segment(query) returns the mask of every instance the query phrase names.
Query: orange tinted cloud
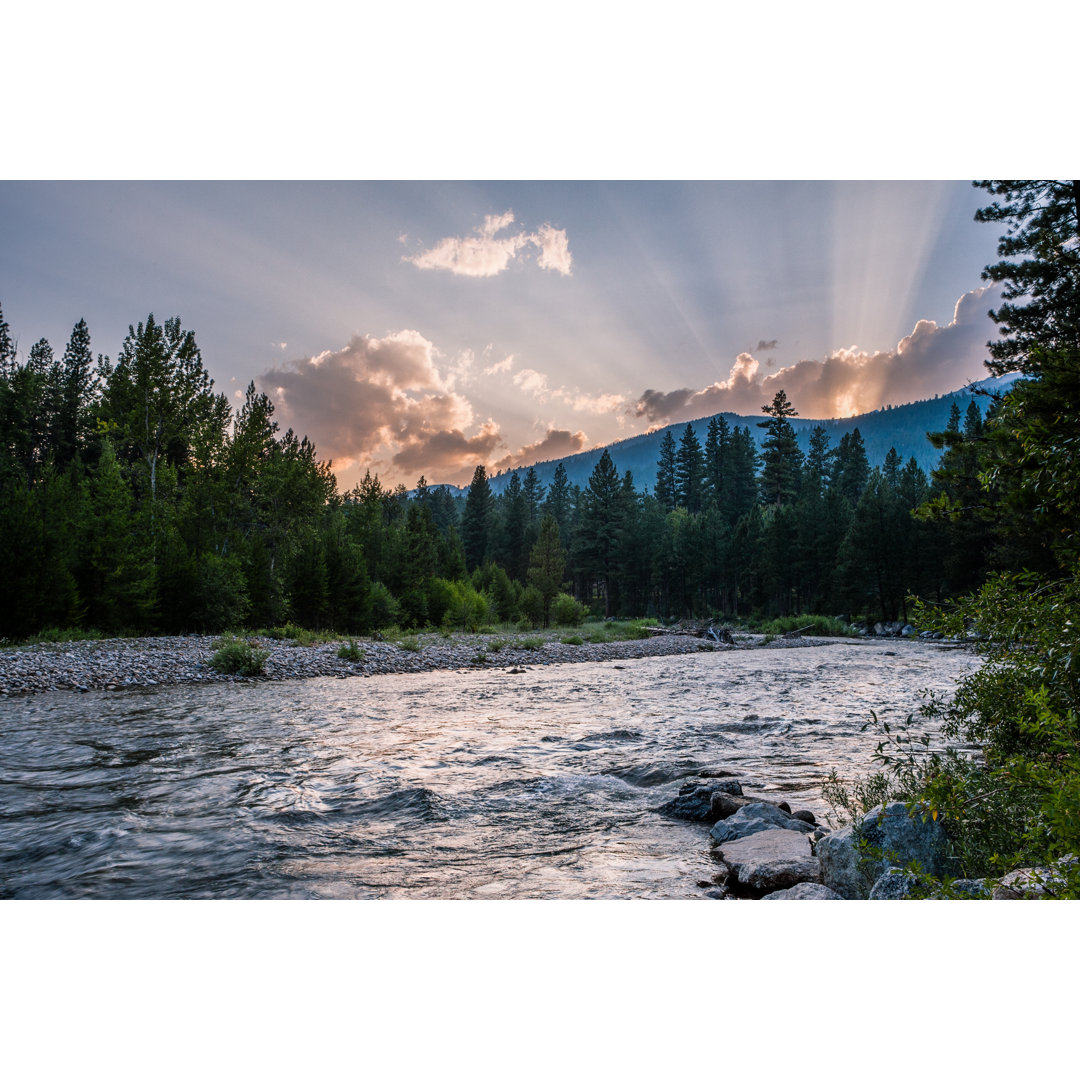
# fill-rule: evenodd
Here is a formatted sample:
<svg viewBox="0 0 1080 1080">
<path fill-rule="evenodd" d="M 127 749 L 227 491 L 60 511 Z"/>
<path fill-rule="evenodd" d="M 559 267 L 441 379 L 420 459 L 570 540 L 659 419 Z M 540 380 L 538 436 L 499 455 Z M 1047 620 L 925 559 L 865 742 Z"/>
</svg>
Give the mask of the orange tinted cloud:
<svg viewBox="0 0 1080 1080">
<path fill-rule="evenodd" d="M 821 360 L 805 360 L 764 376 L 756 359 L 748 353 L 739 354 L 727 378 L 698 390 L 686 388 L 665 392 L 650 389 L 643 392 L 631 408 L 632 414 L 657 426 L 726 411 L 754 415 L 782 388 L 802 416 L 817 418 L 845 417 L 871 411 L 887 404 L 901 404 L 957 389 L 965 383 L 985 377 L 986 340 L 995 330 L 985 315 L 993 303 L 986 287 L 966 293 L 957 301 L 952 322 L 940 327 L 933 320 L 922 320 L 893 349 L 870 353 L 854 348 L 837 350 Z"/>
</svg>

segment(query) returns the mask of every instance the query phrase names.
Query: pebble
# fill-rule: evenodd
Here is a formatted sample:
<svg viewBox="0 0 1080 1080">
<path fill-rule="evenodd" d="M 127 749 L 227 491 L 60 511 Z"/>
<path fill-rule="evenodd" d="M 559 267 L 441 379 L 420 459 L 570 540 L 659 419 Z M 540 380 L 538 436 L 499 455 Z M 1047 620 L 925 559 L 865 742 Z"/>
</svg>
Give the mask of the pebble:
<svg viewBox="0 0 1080 1080">
<path fill-rule="evenodd" d="M 0 696 L 55 691 L 121 690 L 139 687 L 207 682 L 273 681 L 319 677 L 358 677 L 443 670 L 477 671 L 477 653 L 485 653 L 483 669 L 508 668 L 520 674 L 525 665 L 624 660 L 650 656 L 689 654 L 704 650 L 722 652 L 731 647 L 707 645 L 694 636 L 672 634 L 645 639 L 598 644 L 566 645 L 558 640 L 566 631 L 531 632 L 525 637 L 546 639 L 540 649 L 516 649 L 513 636 L 454 634 L 447 638 L 435 633 L 420 635 L 421 651 L 407 651 L 394 642 L 356 639 L 364 658 L 354 662 L 337 657 L 340 641 L 308 646 L 264 638 L 248 638 L 269 653 L 264 675 L 253 678 L 220 674 L 209 667 L 217 635 L 111 639 L 0 648 Z M 489 651 L 496 640 L 502 643 L 498 651 Z M 826 643 L 824 639 L 791 644 Z"/>
</svg>

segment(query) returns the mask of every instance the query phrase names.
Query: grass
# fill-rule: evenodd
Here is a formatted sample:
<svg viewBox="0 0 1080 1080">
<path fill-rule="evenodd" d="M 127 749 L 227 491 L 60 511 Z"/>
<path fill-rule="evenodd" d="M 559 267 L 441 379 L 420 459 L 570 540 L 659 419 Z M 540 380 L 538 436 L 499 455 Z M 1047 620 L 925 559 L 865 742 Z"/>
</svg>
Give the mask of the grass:
<svg viewBox="0 0 1080 1080">
<path fill-rule="evenodd" d="M 401 638 L 397 643 L 400 648 L 406 651 L 417 653 L 421 651 L 421 644 L 419 638 L 413 635 L 409 635 Z"/>
<path fill-rule="evenodd" d="M 579 646 L 584 644 L 584 639 L 579 635 L 571 635 L 560 638 L 561 644 Z"/>
<path fill-rule="evenodd" d="M 541 649 L 544 643 L 541 638 L 533 637 L 518 640 L 511 643 L 511 647 L 519 650 L 534 651 Z"/>
<path fill-rule="evenodd" d="M 252 641 L 246 641 L 227 633 L 214 642 L 215 652 L 210 661 L 210 666 L 220 673 L 253 676 L 263 674 L 269 653 L 257 647 Z"/>
<path fill-rule="evenodd" d="M 826 637 L 850 637 L 857 636 L 848 624 L 837 618 L 820 615 L 792 615 L 773 619 L 762 623 L 760 627 L 760 632 L 777 637 L 798 630 L 807 636 Z"/>
<path fill-rule="evenodd" d="M 97 629 L 67 628 L 63 629 L 54 627 L 46 629 L 19 642 L 5 641 L 7 646 L 20 645 L 30 645 L 44 643 L 66 643 L 93 640 L 100 640 L 105 636 Z"/>
<path fill-rule="evenodd" d="M 358 648 L 354 640 L 349 639 L 348 643 L 341 645 L 337 652 L 338 658 L 355 662 L 363 661 L 365 655 L 363 649 Z"/>
<path fill-rule="evenodd" d="M 646 628 L 649 620 L 644 619 L 618 620 L 587 625 L 585 641 L 595 644 L 603 644 L 620 641 L 627 641 L 647 639 L 652 636 Z"/>
</svg>

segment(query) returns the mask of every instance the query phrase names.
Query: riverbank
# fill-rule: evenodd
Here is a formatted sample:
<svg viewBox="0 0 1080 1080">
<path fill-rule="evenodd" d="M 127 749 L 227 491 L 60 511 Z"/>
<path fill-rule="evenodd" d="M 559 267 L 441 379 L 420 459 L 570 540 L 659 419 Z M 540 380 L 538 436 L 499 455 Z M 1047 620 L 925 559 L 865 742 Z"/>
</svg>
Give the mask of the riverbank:
<svg viewBox="0 0 1080 1080">
<path fill-rule="evenodd" d="M 671 634 L 635 640 L 567 644 L 559 639 L 572 636 L 571 632 L 551 630 L 502 634 L 420 634 L 393 641 L 355 639 L 362 658 L 354 661 L 337 656 L 343 641 L 303 645 L 292 641 L 258 637 L 246 638 L 268 653 L 264 675 L 249 678 L 219 673 L 211 666 L 217 635 L 173 637 L 128 638 L 33 644 L 0 650 L 0 697 L 56 691 L 116 690 L 163 685 L 249 681 L 278 681 L 322 677 L 347 678 L 485 667 L 511 670 L 553 664 L 612 661 L 713 651 L 796 648 L 827 644 L 834 638 L 767 639 L 761 635 L 739 634 L 735 646 L 716 643 L 691 635 Z"/>
</svg>

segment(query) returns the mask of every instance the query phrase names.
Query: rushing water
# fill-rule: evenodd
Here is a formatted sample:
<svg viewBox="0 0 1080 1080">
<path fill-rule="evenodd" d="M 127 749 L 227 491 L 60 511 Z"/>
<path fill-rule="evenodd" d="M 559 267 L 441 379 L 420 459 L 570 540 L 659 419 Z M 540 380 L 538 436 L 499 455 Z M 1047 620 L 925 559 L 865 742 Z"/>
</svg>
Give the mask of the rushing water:
<svg viewBox="0 0 1080 1080">
<path fill-rule="evenodd" d="M 522 674 L 482 670 L 280 683 L 226 684 L 105 693 L 55 693 L 0 703 L 0 896 L 7 898 L 325 898 L 693 897 L 716 870 L 704 826 L 664 819 L 654 809 L 705 766 L 733 771 L 746 787 L 821 812 L 820 784 L 832 766 L 848 777 L 869 769 L 873 739 L 860 731 L 872 708 L 886 718 L 903 717 L 918 704 L 918 688 L 946 689 L 976 662 L 970 655 L 918 643 L 853 643 L 530 668 Z"/>
</svg>

